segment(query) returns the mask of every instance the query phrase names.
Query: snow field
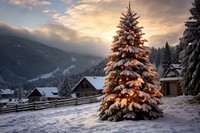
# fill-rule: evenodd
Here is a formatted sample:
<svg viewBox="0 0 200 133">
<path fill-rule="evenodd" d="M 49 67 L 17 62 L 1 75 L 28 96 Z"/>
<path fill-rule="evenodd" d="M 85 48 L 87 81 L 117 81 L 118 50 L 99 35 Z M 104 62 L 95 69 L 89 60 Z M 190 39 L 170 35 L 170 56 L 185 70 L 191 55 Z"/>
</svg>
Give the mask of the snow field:
<svg viewBox="0 0 200 133">
<path fill-rule="evenodd" d="M 164 104 L 160 106 L 164 111 L 164 117 L 155 120 L 125 121 L 117 122 L 103 121 L 99 120 L 98 109 L 101 103 L 85 104 L 86 105 L 73 106 L 35 111 L 23 112 L 6 114 L 0 115 L 0 133 L 25 133 L 29 132 L 34 133 L 47 133 L 45 132 L 52 133 L 57 132 L 66 133 L 126 133 L 187 133 L 200 133 L 200 105 L 192 104 L 187 103 L 187 99 L 193 98 L 189 96 L 180 96 L 178 97 L 167 97 L 163 98 Z"/>
</svg>

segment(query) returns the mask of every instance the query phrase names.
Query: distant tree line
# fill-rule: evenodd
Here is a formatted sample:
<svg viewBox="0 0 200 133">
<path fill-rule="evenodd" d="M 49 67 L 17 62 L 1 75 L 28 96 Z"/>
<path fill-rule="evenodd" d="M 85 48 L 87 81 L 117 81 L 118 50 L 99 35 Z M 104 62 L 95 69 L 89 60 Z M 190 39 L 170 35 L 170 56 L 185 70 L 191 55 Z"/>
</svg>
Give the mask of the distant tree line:
<svg viewBox="0 0 200 133">
<path fill-rule="evenodd" d="M 36 81 L 27 83 L 23 85 L 20 85 L 28 92 L 29 92 L 36 87 L 54 86 L 59 88 L 59 93 L 60 95 L 65 97 L 69 96 L 72 92 L 73 87 L 85 76 L 105 76 L 104 69 L 108 61 L 106 58 L 103 60 L 98 64 L 94 66 L 89 68 L 83 72 L 76 74 L 69 75 L 67 74 L 49 78 L 47 79 L 40 79 Z M 179 55 L 182 49 L 183 48 L 179 45 L 174 46 L 170 46 L 168 42 L 166 42 L 165 46 L 160 48 L 158 48 L 152 47 L 151 50 L 150 58 L 150 62 L 156 66 L 158 72 L 160 68 L 164 70 L 160 73 L 160 78 L 165 73 L 170 64 L 175 63 L 179 63 Z"/>
<path fill-rule="evenodd" d="M 167 70 L 171 64 L 180 64 L 179 56 L 181 51 L 183 50 L 181 49 L 183 49 L 181 45 L 172 46 L 171 47 L 167 41 L 165 45 L 165 46 L 160 48 L 156 48 L 152 47 L 151 50 L 150 58 L 150 62 L 156 66 L 156 67 L 158 71 L 161 66 L 163 69 L 163 71 L 161 75 L 159 76 L 162 77 L 163 75 Z"/>
</svg>

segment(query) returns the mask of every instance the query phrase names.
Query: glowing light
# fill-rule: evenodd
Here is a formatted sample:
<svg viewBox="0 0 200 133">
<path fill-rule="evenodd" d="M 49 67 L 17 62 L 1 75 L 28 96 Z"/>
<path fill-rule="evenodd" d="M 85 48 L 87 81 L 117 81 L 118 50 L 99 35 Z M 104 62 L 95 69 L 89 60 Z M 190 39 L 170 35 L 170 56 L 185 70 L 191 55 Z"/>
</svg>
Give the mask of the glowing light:
<svg viewBox="0 0 200 133">
<path fill-rule="evenodd" d="M 145 42 L 142 40 L 139 42 L 142 44 Z"/>
<path fill-rule="evenodd" d="M 137 78 L 137 82 L 138 81 L 142 83 L 144 83 L 143 79 L 141 78 Z"/>
<path fill-rule="evenodd" d="M 122 79 L 120 77 L 119 82 L 122 82 Z"/>
<path fill-rule="evenodd" d="M 124 45 L 128 44 L 127 43 L 127 41 L 123 42 Z"/>
</svg>

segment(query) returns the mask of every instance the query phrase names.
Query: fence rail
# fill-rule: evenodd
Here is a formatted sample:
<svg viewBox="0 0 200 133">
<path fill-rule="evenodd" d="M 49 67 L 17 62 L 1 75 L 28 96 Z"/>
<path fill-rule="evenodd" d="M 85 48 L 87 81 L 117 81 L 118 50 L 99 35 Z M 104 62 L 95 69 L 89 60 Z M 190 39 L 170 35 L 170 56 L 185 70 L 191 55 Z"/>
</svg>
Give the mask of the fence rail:
<svg viewBox="0 0 200 133">
<path fill-rule="evenodd" d="M 96 98 L 100 96 L 99 95 L 95 95 L 95 96 L 82 97 L 78 98 L 64 99 L 60 100 L 46 101 L 41 101 L 30 103 L 19 104 L 13 105 L 8 105 L 10 106 L 0 108 L 0 114 L 6 113 L 17 112 L 23 111 L 38 110 L 50 108 L 54 108 L 67 106 L 74 105 L 79 105 L 88 103 L 92 103 L 100 101 Z"/>
</svg>

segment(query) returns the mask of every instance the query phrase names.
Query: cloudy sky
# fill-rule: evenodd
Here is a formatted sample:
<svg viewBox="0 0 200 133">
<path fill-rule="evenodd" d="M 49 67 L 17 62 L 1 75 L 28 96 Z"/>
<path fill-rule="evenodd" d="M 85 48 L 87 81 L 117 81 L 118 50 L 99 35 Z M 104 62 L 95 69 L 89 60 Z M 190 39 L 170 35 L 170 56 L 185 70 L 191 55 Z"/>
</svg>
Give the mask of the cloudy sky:
<svg viewBox="0 0 200 133">
<path fill-rule="evenodd" d="M 116 27 L 119 22 L 119 18 L 122 12 L 126 11 L 126 6 L 128 6 L 128 0 L 0 0 L 0 28 L 7 29 L 14 33 L 27 38 L 33 39 L 46 44 L 63 49 L 63 50 L 88 54 L 99 55 L 103 56 L 109 52 L 110 46 L 112 43 L 112 36 L 114 36 L 117 29 Z M 192 0 L 130 0 L 132 9 L 137 12 L 140 17 L 139 20 L 139 26 L 144 26 L 143 32 L 147 34 L 143 37 L 148 40 L 147 46 L 161 47 L 164 46 L 167 40 L 171 46 L 177 45 L 185 27 L 184 28 L 184 23 L 189 16 L 189 10 L 191 7 Z"/>
</svg>

